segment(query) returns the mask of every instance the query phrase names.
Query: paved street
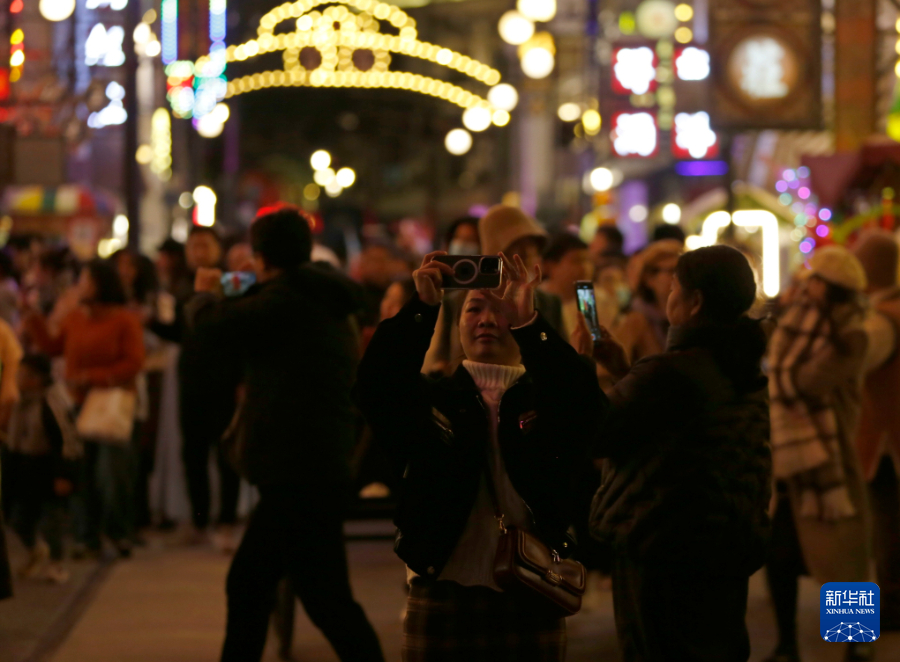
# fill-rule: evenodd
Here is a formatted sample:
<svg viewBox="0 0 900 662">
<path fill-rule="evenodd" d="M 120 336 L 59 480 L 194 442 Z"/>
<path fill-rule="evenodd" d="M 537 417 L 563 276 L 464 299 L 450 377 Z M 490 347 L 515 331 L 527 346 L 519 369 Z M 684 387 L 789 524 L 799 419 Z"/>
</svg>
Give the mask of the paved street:
<svg viewBox="0 0 900 662">
<path fill-rule="evenodd" d="M 212 662 L 217 659 L 225 621 L 224 581 L 230 559 L 205 548 L 170 547 L 159 537 L 129 561 L 114 564 L 93 593 L 90 603 L 53 656 L 3 658 L 3 662 L 50 660 L 62 662 Z M 394 556 L 389 542 L 351 542 L 349 548 L 353 583 L 357 596 L 379 632 L 388 660 L 399 660 L 404 569 Z M 601 592 L 595 608 L 570 619 L 569 661 L 619 660 L 614 636 L 611 594 Z M 818 636 L 817 590 L 811 581 L 804 584 L 802 623 L 804 659 L 810 662 L 840 662 L 844 650 L 840 645 L 824 643 Z M 774 645 L 773 624 L 761 575 L 755 576 L 752 583 L 749 617 L 753 646 L 752 662 L 760 662 Z M 298 609 L 293 658 L 307 662 L 326 662 L 336 658 L 326 642 Z M 900 660 L 900 634 L 883 636 L 877 645 L 880 660 Z M 270 640 L 265 660 L 277 660 L 274 638 Z"/>
</svg>

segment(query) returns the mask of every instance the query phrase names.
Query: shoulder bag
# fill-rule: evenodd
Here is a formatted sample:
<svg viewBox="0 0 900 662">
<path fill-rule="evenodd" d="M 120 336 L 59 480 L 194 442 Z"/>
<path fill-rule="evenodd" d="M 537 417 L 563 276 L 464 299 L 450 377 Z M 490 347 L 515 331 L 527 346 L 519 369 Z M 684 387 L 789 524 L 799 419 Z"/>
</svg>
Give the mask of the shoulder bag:
<svg viewBox="0 0 900 662">
<path fill-rule="evenodd" d="M 535 598 L 549 611 L 562 617 L 573 615 L 580 610 L 586 582 L 585 566 L 575 560 L 563 558 L 532 532 L 516 527 L 506 527 L 490 467 L 486 461 L 485 466 L 486 481 L 493 505 L 500 532 L 500 537 L 494 563 L 494 579 L 504 591 L 515 592 Z"/>
<path fill-rule="evenodd" d="M 88 393 L 76 421 L 76 429 L 81 439 L 124 446 L 130 444 L 134 426 L 136 407 L 136 393 L 123 388 L 92 388 Z"/>
</svg>

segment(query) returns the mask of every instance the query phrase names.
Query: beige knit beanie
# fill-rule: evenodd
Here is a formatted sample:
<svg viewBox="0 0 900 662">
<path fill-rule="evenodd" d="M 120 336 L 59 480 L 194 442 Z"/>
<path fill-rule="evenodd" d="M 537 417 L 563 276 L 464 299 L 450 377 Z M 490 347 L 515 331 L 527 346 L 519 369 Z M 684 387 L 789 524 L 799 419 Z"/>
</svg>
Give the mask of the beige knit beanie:
<svg viewBox="0 0 900 662">
<path fill-rule="evenodd" d="M 847 289 L 861 292 L 865 290 L 867 286 L 866 274 L 860 261 L 846 247 L 835 245 L 830 245 L 817 250 L 809 260 L 811 275 L 817 276 L 825 281 Z"/>
<path fill-rule="evenodd" d="M 524 213 L 521 209 L 505 205 L 495 205 L 479 221 L 478 227 L 481 240 L 481 250 L 484 255 L 495 255 L 500 252 L 507 250 L 509 246 L 520 239 L 527 237 L 536 237 L 546 242 L 547 233 L 536 220 Z"/>
</svg>

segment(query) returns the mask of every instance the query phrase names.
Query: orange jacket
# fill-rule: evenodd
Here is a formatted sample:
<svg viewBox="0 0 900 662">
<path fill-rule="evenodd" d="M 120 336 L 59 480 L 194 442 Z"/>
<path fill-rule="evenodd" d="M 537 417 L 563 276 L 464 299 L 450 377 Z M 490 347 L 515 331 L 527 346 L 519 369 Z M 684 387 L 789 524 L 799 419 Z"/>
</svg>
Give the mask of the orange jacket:
<svg viewBox="0 0 900 662">
<path fill-rule="evenodd" d="M 42 350 L 52 355 L 62 354 L 65 360 L 66 380 L 84 387 L 84 392 L 75 394 L 81 400 L 89 388 L 115 386 L 133 388 L 138 374 L 142 369 L 145 355 L 142 326 L 137 315 L 123 306 L 105 306 L 99 308 L 91 315 L 83 306 L 75 309 L 65 317 L 57 336 L 50 336 L 44 318 L 33 316 L 28 321 L 29 331 Z"/>
</svg>

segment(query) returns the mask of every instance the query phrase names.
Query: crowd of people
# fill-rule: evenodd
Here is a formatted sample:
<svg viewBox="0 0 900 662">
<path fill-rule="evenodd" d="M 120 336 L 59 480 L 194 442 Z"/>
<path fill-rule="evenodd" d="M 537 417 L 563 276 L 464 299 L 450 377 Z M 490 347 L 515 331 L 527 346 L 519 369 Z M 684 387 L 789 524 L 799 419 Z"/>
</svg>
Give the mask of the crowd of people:
<svg viewBox="0 0 900 662">
<path fill-rule="evenodd" d="M 435 252 L 416 256 L 395 243 L 372 241 L 346 263 L 316 241 L 306 215 L 291 206 L 263 208 L 246 236 L 223 238 L 212 228 L 194 227 L 185 245 L 167 239 L 152 259 L 129 249 L 79 265 L 67 249 L 17 237 L 0 254 L 0 423 L 3 431 L 3 515 L 30 553 L 21 577 L 65 583 L 65 557 L 112 553 L 128 558 L 147 526 L 172 526 L 171 515 L 151 494 L 165 445 L 175 449 L 191 506 L 186 544 L 212 543 L 235 556 L 228 577 L 228 622 L 222 660 L 260 659 L 278 584 L 284 577 L 342 660 L 382 660 L 379 641 L 350 588 L 341 526 L 355 498 L 386 497 L 396 502 L 397 553 L 408 568 L 409 590 L 403 645 L 404 660 L 565 659 L 565 606 L 605 575 L 612 579 L 617 630 L 625 661 L 749 659 L 749 639 L 745 622 L 749 576 L 765 565 L 779 632 L 771 662 L 799 661 L 797 622 L 798 580 L 867 581 L 873 557 L 882 598 L 882 630 L 900 629 L 900 297 L 897 238 L 885 231 L 865 230 L 851 247 L 819 248 L 777 300 L 762 300 L 754 255 L 744 247 L 720 245 L 686 252 L 682 235 L 668 226 L 637 254 L 624 255 L 622 234 L 612 225 L 601 226 L 590 243 L 565 230 L 552 234 L 520 209 L 503 205 L 450 223 Z M 452 268 L 436 258 L 442 255 L 500 255 L 504 273 L 497 290 L 445 290 Z M 577 282 L 592 282 L 600 337 L 590 331 L 575 294 Z M 256 487 L 256 503 L 242 538 L 237 535 L 242 480 Z M 849 661 L 873 659 L 872 644 L 854 643 L 846 648 Z"/>
</svg>

